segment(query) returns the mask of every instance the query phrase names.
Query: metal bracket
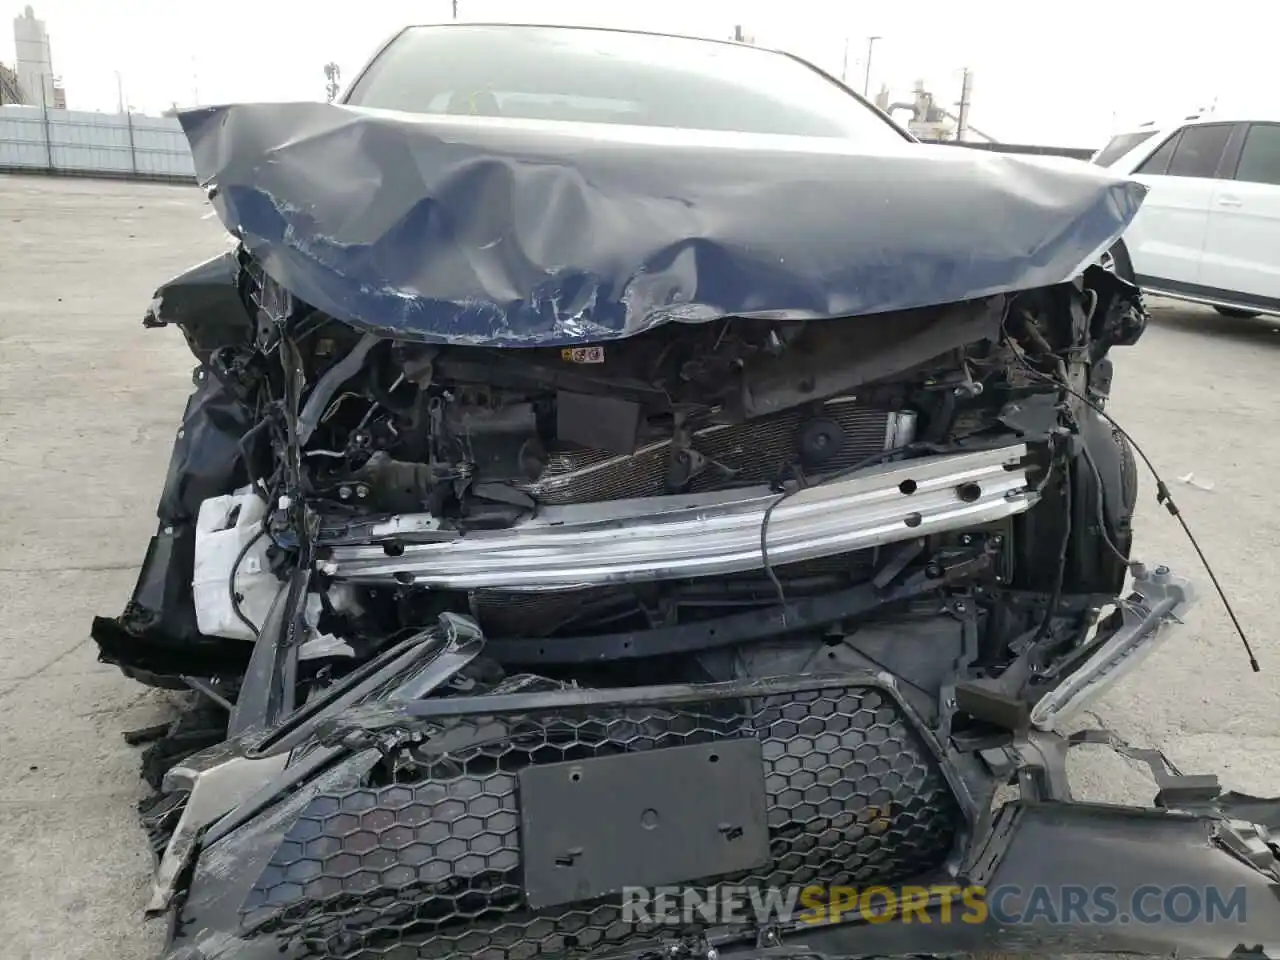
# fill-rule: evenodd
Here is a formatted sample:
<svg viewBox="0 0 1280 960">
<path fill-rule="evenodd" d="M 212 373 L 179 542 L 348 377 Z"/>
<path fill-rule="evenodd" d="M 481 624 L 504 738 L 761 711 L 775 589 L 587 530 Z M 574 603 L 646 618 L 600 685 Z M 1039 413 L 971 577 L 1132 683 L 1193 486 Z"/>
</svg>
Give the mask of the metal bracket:
<svg viewBox="0 0 1280 960">
<path fill-rule="evenodd" d="M 961 621 L 961 651 L 952 663 L 952 677 L 967 676 L 979 653 L 979 641 L 976 618 L 972 598 L 952 600 L 951 611 Z M 956 683 L 943 683 L 939 690 L 939 715 L 941 719 L 938 737 L 945 742 L 950 738 L 953 719 L 958 707 Z"/>
<path fill-rule="evenodd" d="M 1011 749 L 1020 761 L 1017 770 L 1018 784 L 1021 796 L 1025 800 L 1071 801 L 1072 797 L 1066 767 L 1066 759 L 1071 743 L 1058 735 L 1031 730 L 1025 736 L 1018 739 Z"/>
</svg>

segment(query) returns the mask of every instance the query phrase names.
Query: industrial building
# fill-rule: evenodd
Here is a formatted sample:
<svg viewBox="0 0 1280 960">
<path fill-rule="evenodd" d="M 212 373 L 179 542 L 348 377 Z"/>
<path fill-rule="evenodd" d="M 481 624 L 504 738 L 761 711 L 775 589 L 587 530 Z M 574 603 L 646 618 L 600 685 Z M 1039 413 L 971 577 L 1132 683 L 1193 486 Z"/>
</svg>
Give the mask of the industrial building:
<svg viewBox="0 0 1280 960">
<path fill-rule="evenodd" d="M 25 95 L 19 83 L 16 71 L 0 62 L 0 105 L 11 104 L 20 104 L 25 102 Z"/>
<path fill-rule="evenodd" d="M 0 63 L 0 104 L 21 104 L 60 109 L 66 109 L 66 94 L 54 72 L 49 37 L 44 21 L 37 18 L 32 7 L 28 4 L 20 16 L 14 18 L 15 66 L 11 69 Z"/>
</svg>

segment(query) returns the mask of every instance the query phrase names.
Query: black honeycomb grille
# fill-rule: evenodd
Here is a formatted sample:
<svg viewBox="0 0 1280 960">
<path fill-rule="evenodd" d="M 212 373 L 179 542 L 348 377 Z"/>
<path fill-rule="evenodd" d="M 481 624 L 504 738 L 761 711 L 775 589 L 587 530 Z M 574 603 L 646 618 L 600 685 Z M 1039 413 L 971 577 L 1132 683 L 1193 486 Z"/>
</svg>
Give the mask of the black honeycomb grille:
<svg viewBox="0 0 1280 960">
<path fill-rule="evenodd" d="M 732 877 L 690 878 L 689 885 L 712 890 L 718 882 L 766 887 L 815 884 L 863 886 L 915 878 L 939 866 L 951 850 L 962 816 L 954 796 L 928 748 L 892 694 L 880 687 L 836 687 L 746 701 L 740 699 L 668 706 L 653 704 L 450 720 L 439 734 L 447 743 L 471 745 L 434 754 L 404 754 L 399 767 L 401 782 L 315 798 L 287 834 L 242 907 L 246 935 L 277 936 L 329 958 L 470 957 L 495 960 L 565 957 L 641 941 L 656 932 L 650 924 L 625 921 L 617 899 L 603 899 L 535 912 L 523 902 L 517 772 L 527 765 L 751 736 L 760 738 L 765 766 L 771 862 L 761 870 Z"/>
</svg>

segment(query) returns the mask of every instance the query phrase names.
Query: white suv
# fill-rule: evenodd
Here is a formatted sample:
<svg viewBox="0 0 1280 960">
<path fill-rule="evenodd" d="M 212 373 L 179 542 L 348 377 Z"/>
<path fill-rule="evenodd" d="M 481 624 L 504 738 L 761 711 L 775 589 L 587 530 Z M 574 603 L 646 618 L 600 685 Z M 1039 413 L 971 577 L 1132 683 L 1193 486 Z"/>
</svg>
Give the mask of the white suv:
<svg viewBox="0 0 1280 960">
<path fill-rule="evenodd" d="M 1280 121 L 1242 119 L 1213 114 L 1187 118 L 1179 123 L 1160 128 L 1150 125 L 1115 136 L 1091 161 L 1146 184 L 1150 191 L 1133 223 L 1106 259 L 1119 273 L 1152 293 L 1212 305 L 1226 316 L 1280 315 Z"/>
</svg>

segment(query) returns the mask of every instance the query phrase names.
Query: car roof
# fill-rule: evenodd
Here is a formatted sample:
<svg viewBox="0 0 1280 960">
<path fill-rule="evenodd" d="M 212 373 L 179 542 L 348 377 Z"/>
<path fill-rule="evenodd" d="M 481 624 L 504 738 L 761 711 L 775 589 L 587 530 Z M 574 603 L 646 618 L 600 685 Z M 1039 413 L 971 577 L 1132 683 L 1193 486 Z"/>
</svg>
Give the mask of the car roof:
<svg viewBox="0 0 1280 960">
<path fill-rule="evenodd" d="M 730 46 L 745 47 L 776 53 L 786 53 L 768 46 L 726 38 L 710 37 L 662 31 L 639 30 L 634 28 L 558 23 L 487 21 L 447 21 L 431 23 L 411 23 L 395 33 L 397 35 L 404 30 L 426 28 L 480 27 L 493 28 L 550 30 L 555 29 L 586 31 L 700 41 Z"/>
<path fill-rule="evenodd" d="M 1212 124 L 1257 123 L 1280 123 L 1280 110 L 1266 105 L 1246 110 L 1235 104 L 1222 109 L 1216 106 L 1189 113 L 1180 117 L 1152 120 L 1117 130 L 1109 137 L 1106 144 L 1095 151 L 1090 161 L 1097 163 L 1121 138 L 1138 138 L 1140 142 L 1129 143 L 1123 152 L 1108 159 L 1105 166 L 1116 171 L 1130 171 L 1140 165 L 1184 128 Z"/>
<path fill-rule="evenodd" d="M 1266 122 L 1280 122 L 1280 109 L 1263 107 L 1255 110 L 1235 109 L 1215 109 L 1195 112 L 1179 117 L 1165 117 L 1159 120 L 1152 120 L 1126 127 L 1113 133 L 1112 137 L 1145 132 L 1172 131 L 1181 127 L 1217 123 Z"/>
</svg>

